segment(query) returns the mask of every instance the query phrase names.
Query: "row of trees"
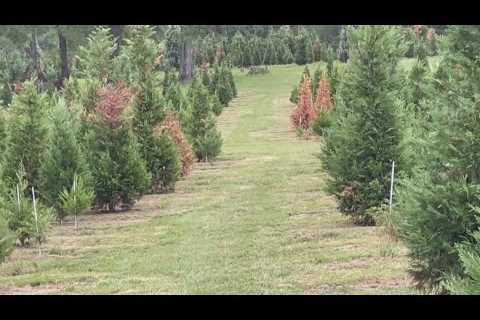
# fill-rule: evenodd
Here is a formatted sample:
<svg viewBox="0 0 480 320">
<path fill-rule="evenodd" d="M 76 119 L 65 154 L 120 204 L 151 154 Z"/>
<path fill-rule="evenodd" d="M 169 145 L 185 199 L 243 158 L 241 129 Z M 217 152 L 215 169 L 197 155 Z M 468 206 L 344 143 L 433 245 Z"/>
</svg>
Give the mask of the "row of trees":
<svg viewBox="0 0 480 320">
<path fill-rule="evenodd" d="M 252 25 L 248 26 L 224 25 L 173 25 L 171 26 L 153 26 L 153 36 L 161 45 L 166 63 L 177 70 L 183 83 L 190 81 L 193 74 L 194 65 L 200 66 L 204 62 L 214 63 L 216 55 L 223 55 L 235 65 L 243 67 L 252 65 L 297 63 L 302 64 L 325 59 L 328 51 L 333 51 L 342 62 L 349 57 L 344 26 L 293 26 Z M 45 25 L 41 26 L 30 25 L 26 26 L 3 26 L 0 30 L 0 98 L 4 104 L 10 104 L 15 85 L 35 75 L 37 84 L 50 89 L 61 88 L 71 72 L 80 47 L 87 42 L 88 35 L 97 26 L 89 25 L 74 25 L 70 26 L 54 25 Z M 113 34 L 117 45 L 112 54 L 116 57 L 134 29 L 134 26 L 120 25 L 107 26 Z M 411 45 L 407 55 L 413 55 L 415 50 L 414 42 L 415 34 L 410 28 L 404 28 L 405 38 Z M 439 25 L 424 31 L 424 37 L 435 40 L 435 30 L 443 30 Z M 429 41 L 429 52 L 436 52 L 436 41 Z"/>
<path fill-rule="evenodd" d="M 321 70 L 319 66 L 315 72 L 312 81 L 308 66 L 306 66 L 302 75 L 299 85 L 293 89 L 290 98 L 291 102 L 296 104 L 290 116 L 291 125 L 296 129 L 299 136 L 310 136 L 314 132 L 319 135 L 323 135 L 325 129 L 329 127 L 330 123 L 330 110 L 332 106 L 332 101 L 330 92 L 329 77 L 329 73 Z"/>
<path fill-rule="evenodd" d="M 416 25 L 412 31 L 416 36 L 414 65 L 408 70 L 399 69 L 398 62 L 409 48 L 404 39 L 404 30 L 397 27 L 377 26 L 364 26 L 346 29 L 349 58 L 334 97 L 334 108 L 330 111 L 331 125 L 324 133 L 322 164 L 331 176 L 327 190 L 337 197 L 340 210 L 353 218 L 356 223 L 369 225 L 388 220 L 397 236 L 404 241 L 409 250 L 410 269 L 419 287 L 437 292 L 479 293 L 480 277 L 479 215 L 478 134 L 478 76 L 479 68 L 476 53 L 480 47 L 480 28 L 476 26 L 453 26 L 448 29 L 438 69 L 432 70 L 427 59 L 428 29 Z M 393 160 L 395 164 L 396 192 L 392 215 L 384 209 L 389 197 Z"/>
<path fill-rule="evenodd" d="M 248 33 L 237 30 L 232 37 L 210 33 L 205 36 L 196 38 L 193 42 L 192 61 L 199 66 L 205 63 L 212 64 L 226 59 L 233 65 L 239 67 L 245 67 L 261 65 L 288 64 L 292 63 L 303 64 L 319 61 L 326 53 L 328 46 L 322 43 L 318 35 L 304 27 L 292 28 L 288 26 L 282 26 L 276 29 L 270 28 L 266 34 Z M 181 26 L 170 26 L 166 32 L 165 49 L 165 54 L 173 67 L 179 67 L 178 52 L 180 51 L 183 31 Z"/>
<path fill-rule="evenodd" d="M 192 57 L 193 63 L 199 65 L 207 62 L 211 64 L 218 60 L 228 59 L 234 66 L 245 67 L 263 65 L 286 64 L 295 63 L 301 65 L 328 59 L 332 55 L 341 62 L 347 62 L 349 55 L 349 50 L 346 38 L 346 26 L 337 26 L 334 43 L 328 36 L 325 40 L 315 28 L 311 28 L 307 26 L 291 26 L 285 25 L 276 28 L 270 27 L 261 32 L 247 32 L 243 29 L 236 29 L 236 33 L 220 32 L 212 32 L 194 39 L 192 43 L 193 48 Z M 435 55 L 437 51 L 437 45 L 435 29 L 422 26 L 414 27 L 401 27 L 402 37 L 410 49 L 404 53 L 408 56 L 420 54 L 416 51 L 424 51 L 424 54 Z M 181 26 L 170 26 L 166 32 L 166 41 L 165 46 L 166 56 L 170 58 L 172 66 L 179 67 L 181 63 L 178 59 L 181 46 L 183 30 Z"/>
<path fill-rule="evenodd" d="M 86 44 L 79 49 L 69 77 L 61 90 L 48 90 L 40 86 L 35 78 L 20 83 L 10 105 L 1 108 L 2 121 L 0 127 L 0 146 L 3 152 L 0 164 L 0 258 L 8 252 L 14 238 L 23 246 L 34 240 L 39 244 L 44 240 L 45 230 L 55 217 L 61 222 L 68 215 L 76 216 L 91 208 L 112 211 L 130 208 L 144 193 L 173 191 L 176 181 L 190 172 L 195 156 L 198 161 L 212 161 L 221 151 L 222 139 L 216 127 L 216 118 L 237 94 L 230 67 L 223 63 L 197 70 L 188 89 L 180 84 L 178 71 L 166 67 L 153 27 L 137 26 L 131 29 L 120 50 L 109 28 L 97 27 L 90 35 Z"/>
</svg>

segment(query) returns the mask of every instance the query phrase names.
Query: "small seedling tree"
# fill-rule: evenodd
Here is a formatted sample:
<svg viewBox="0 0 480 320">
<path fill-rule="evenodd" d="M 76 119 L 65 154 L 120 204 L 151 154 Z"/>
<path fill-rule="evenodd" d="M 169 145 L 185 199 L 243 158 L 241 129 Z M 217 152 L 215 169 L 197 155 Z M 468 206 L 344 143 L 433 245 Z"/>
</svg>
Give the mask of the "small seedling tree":
<svg viewBox="0 0 480 320">
<path fill-rule="evenodd" d="M 91 206 L 93 202 L 95 196 L 93 190 L 85 183 L 83 178 L 75 173 L 73 180 L 73 183 L 70 189 L 65 188 L 61 193 L 59 197 L 61 202 L 61 207 L 63 211 L 67 215 L 73 215 L 74 217 L 75 230 L 78 230 L 77 216 L 82 214 L 88 210 Z"/>
<path fill-rule="evenodd" d="M 45 239 L 45 234 L 54 216 L 53 209 L 44 206 L 37 201 L 34 188 L 28 186 L 25 170 L 21 164 L 17 174 L 17 182 L 14 187 L 10 189 L 6 199 L 3 202 L 2 209 L 2 216 L 6 218 L 9 229 L 15 233 L 18 240 L 22 246 L 29 244 L 32 239 L 37 241 L 39 247 Z"/>
</svg>

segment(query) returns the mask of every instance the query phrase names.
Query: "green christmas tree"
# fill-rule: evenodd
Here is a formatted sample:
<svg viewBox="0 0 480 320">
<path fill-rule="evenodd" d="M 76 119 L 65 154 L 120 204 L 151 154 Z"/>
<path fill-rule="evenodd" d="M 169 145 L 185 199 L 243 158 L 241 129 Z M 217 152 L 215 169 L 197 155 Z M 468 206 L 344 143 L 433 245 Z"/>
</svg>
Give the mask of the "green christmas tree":
<svg viewBox="0 0 480 320">
<path fill-rule="evenodd" d="M 125 54 L 132 65 L 137 80 L 135 84 L 137 93 L 133 102 L 134 117 L 133 122 L 133 130 L 138 140 L 142 157 L 145 161 L 148 171 L 151 176 L 154 191 L 164 191 L 168 188 L 172 188 L 178 176 L 179 169 L 175 147 L 171 141 L 163 136 L 157 137 L 154 133 L 154 129 L 163 119 L 165 113 L 163 100 L 160 95 L 160 80 L 155 76 L 154 69 L 158 47 L 155 41 L 153 28 L 146 26 L 138 26 L 134 31 L 125 48 Z M 174 106 L 180 108 L 180 102 L 178 83 L 173 83 L 173 79 L 170 79 L 170 84 L 166 94 Z"/>
<path fill-rule="evenodd" d="M 231 80 L 227 69 L 225 65 L 221 65 L 218 69 L 215 70 L 219 73 L 215 77 L 216 81 L 215 82 L 216 87 L 215 88 L 215 92 L 219 100 L 224 106 L 228 106 L 228 104 L 233 98 L 233 90 L 231 86 Z"/>
<path fill-rule="evenodd" d="M 10 231 L 8 227 L 8 223 L 4 217 L 0 215 L 0 263 L 2 263 L 10 254 L 13 251 L 15 243 L 15 237 L 14 233 Z"/>
<path fill-rule="evenodd" d="M 339 43 L 337 51 L 337 57 L 339 61 L 346 63 L 349 57 L 349 56 L 347 36 L 347 27 L 342 27 L 339 37 Z"/>
<path fill-rule="evenodd" d="M 398 49 L 398 40 L 391 27 L 375 26 L 364 26 L 351 31 L 351 55 L 348 75 L 344 79 L 341 103 L 337 102 L 332 114 L 335 119 L 323 146 L 323 164 L 331 176 L 327 189 L 337 197 L 340 210 L 351 217 L 359 224 L 374 224 L 373 217 L 366 211 L 370 208 L 380 206 L 389 196 L 391 164 L 394 160 L 398 168 L 402 169 L 401 151 L 400 144 L 401 139 L 400 130 L 394 108 L 394 102 L 391 92 L 391 83 L 400 53 Z"/>
<path fill-rule="evenodd" d="M 62 211 L 67 215 L 73 215 L 75 223 L 75 229 L 79 229 L 78 228 L 77 216 L 83 213 L 90 208 L 93 202 L 95 196 L 93 191 L 84 181 L 81 176 L 75 174 L 74 176 L 72 185 L 70 189 L 65 188 L 60 195 L 61 205 Z"/>
<path fill-rule="evenodd" d="M 311 41 L 306 31 L 302 30 L 303 31 L 300 31 L 296 38 L 295 57 L 295 63 L 299 65 L 304 65 L 313 62 L 313 50 Z"/>
<path fill-rule="evenodd" d="M 37 242 L 39 246 L 46 240 L 46 233 L 54 216 L 53 210 L 42 205 L 37 198 L 37 192 L 33 187 L 29 187 L 26 178 L 26 173 L 21 163 L 17 168 L 16 179 L 14 186 L 10 188 L 6 198 L 1 204 L 0 208 L 1 212 L 0 216 L 3 216 L 7 221 L 9 229 L 13 231 L 22 246 L 29 244 L 33 240 Z M 35 199 L 33 196 L 35 193 Z"/>
<path fill-rule="evenodd" d="M 192 101 L 192 116 L 191 135 L 193 139 L 193 149 L 196 156 L 199 161 L 204 161 L 213 160 L 221 151 L 222 140 L 220 134 L 216 128 L 214 115 L 211 109 L 211 102 L 206 88 L 200 84 L 196 88 Z"/>
<path fill-rule="evenodd" d="M 41 166 L 42 156 L 45 150 L 48 136 L 47 113 L 50 108 L 49 100 L 46 94 L 38 92 L 33 82 L 29 81 L 24 84 L 24 90 L 19 94 L 14 97 L 10 109 L 10 120 L 8 124 L 8 135 L 3 175 L 8 187 L 12 187 L 17 181 L 16 172 L 20 163 L 24 166 L 27 181 L 29 186 L 34 186 L 38 187 L 39 179 L 39 171 Z"/>
<path fill-rule="evenodd" d="M 110 28 L 102 27 L 98 27 L 89 35 L 86 46 L 81 46 L 78 50 L 78 54 L 75 58 L 75 62 L 72 69 L 72 77 L 87 79 L 98 79 L 105 81 L 110 78 L 114 70 L 113 57 L 113 53 L 116 49 L 116 45 L 115 40 L 110 32 Z"/>
<path fill-rule="evenodd" d="M 436 79 L 439 83 L 431 98 L 430 119 L 434 126 L 429 127 L 431 131 L 425 141 L 418 139 L 417 144 L 421 143 L 426 146 L 418 160 L 417 169 L 413 176 L 403 182 L 397 193 L 397 222 L 399 233 L 409 250 L 410 268 L 418 286 L 427 290 L 445 293 L 448 289 L 443 282 L 448 277 L 467 279 L 459 253 L 454 247 L 464 242 L 476 243 L 472 233 L 480 228 L 476 208 L 480 207 L 480 184 L 478 156 L 480 151 L 480 128 L 478 120 L 479 107 L 477 102 L 480 91 L 479 79 L 480 69 L 478 65 L 477 53 L 480 48 L 480 26 L 451 26 L 446 41 L 446 49 L 442 62 L 442 72 L 446 77 L 442 76 Z"/>
<path fill-rule="evenodd" d="M 60 98 L 51 112 L 51 128 L 47 146 L 40 169 L 39 180 L 41 199 L 46 204 L 54 208 L 61 222 L 66 213 L 62 208 L 60 195 L 64 189 L 72 186 L 75 174 L 80 174 L 85 177 L 86 184 L 91 184 L 90 174 L 85 155 L 86 153 L 85 149 L 80 143 L 79 139 L 80 129 L 79 125 L 80 121 L 78 116 L 73 110 L 69 111 L 63 98 Z"/>
<path fill-rule="evenodd" d="M 99 208 L 114 211 L 121 205 L 129 209 L 139 197 L 148 190 L 151 184 L 151 179 L 141 154 L 141 150 L 135 135 L 132 130 L 132 126 L 129 118 L 125 116 L 125 110 L 131 101 L 131 91 L 119 82 L 116 86 L 108 85 L 99 92 L 99 102 L 96 108 L 95 117 L 92 122 L 86 138 L 86 143 L 89 147 L 88 152 L 88 160 L 94 182 L 95 202 Z"/>
</svg>

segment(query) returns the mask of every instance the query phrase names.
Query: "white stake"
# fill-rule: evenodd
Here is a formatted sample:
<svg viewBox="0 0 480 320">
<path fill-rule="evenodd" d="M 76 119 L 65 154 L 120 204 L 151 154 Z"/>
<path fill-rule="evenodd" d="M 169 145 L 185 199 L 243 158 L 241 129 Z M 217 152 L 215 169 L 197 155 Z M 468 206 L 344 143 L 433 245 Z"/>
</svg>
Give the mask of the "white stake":
<svg viewBox="0 0 480 320">
<path fill-rule="evenodd" d="M 36 227 L 37 237 L 39 236 L 38 221 L 38 217 L 36 207 L 36 203 L 34 187 L 32 185 L 32 194 L 33 204 L 35 220 Z M 40 256 L 41 254 L 40 241 L 38 241 L 39 247 L 38 246 L 39 254 Z"/>
<path fill-rule="evenodd" d="M 394 181 L 394 173 L 395 163 L 396 162 L 392 161 L 392 165 L 391 180 L 390 194 L 389 205 L 390 209 L 390 213 L 391 215 L 392 207 L 393 189 Z"/>
<path fill-rule="evenodd" d="M 20 200 L 19 196 L 20 196 L 19 190 L 19 186 L 18 184 L 16 185 L 17 189 L 17 200 L 18 208 L 18 212 L 20 215 L 21 208 L 20 204 Z"/>
<path fill-rule="evenodd" d="M 75 206 L 74 211 L 75 228 L 76 231 L 78 229 L 77 220 L 76 203 L 76 177 L 74 177 L 73 188 L 73 193 Z"/>
</svg>

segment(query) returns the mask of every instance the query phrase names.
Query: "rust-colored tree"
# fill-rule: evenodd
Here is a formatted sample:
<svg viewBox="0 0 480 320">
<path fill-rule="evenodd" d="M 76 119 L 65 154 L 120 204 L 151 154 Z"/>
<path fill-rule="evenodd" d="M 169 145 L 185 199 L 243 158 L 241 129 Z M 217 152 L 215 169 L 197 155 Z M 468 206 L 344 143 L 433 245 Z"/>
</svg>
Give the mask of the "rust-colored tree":
<svg viewBox="0 0 480 320">
<path fill-rule="evenodd" d="M 290 116 L 291 124 L 295 129 L 309 130 L 316 117 L 317 113 L 313 104 L 312 98 L 311 87 L 311 82 L 309 77 L 305 76 L 300 88 L 298 102 L 296 106 L 293 110 Z"/>
<path fill-rule="evenodd" d="M 315 101 L 314 106 L 317 112 L 326 112 L 330 109 L 332 105 L 329 86 L 326 76 L 323 74 L 321 79 L 320 79 L 318 84 L 316 97 Z"/>
<path fill-rule="evenodd" d="M 186 139 L 182 131 L 181 126 L 174 112 L 169 111 L 165 113 L 165 117 L 160 126 L 157 126 L 154 131 L 154 134 L 158 136 L 165 130 L 166 130 L 172 141 L 176 145 L 176 149 L 181 162 L 181 175 L 186 176 L 190 174 L 193 163 L 194 162 L 193 153 L 190 145 Z"/>
<path fill-rule="evenodd" d="M 132 90 L 126 86 L 124 82 L 120 81 L 113 85 L 109 84 L 98 90 L 98 94 L 99 100 L 96 106 L 96 112 L 102 119 L 106 123 L 113 129 L 121 127 L 123 123 L 122 113 L 128 105 L 133 95 Z"/>
</svg>

